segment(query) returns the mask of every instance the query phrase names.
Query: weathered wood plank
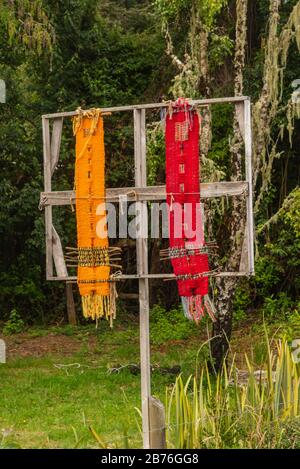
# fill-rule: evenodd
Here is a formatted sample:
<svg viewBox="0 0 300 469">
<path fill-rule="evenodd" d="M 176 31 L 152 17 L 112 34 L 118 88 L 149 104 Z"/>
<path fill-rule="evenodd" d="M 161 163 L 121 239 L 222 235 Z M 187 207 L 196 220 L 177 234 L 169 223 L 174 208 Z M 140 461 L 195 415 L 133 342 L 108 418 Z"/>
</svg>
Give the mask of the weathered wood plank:
<svg viewBox="0 0 300 469">
<path fill-rule="evenodd" d="M 42 119 L 43 143 L 43 150 L 44 172 L 44 186 L 45 192 L 51 192 L 51 160 L 50 139 L 50 135 L 49 120 L 45 118 Z M 45 230 L 46 252 L 46 277 L 47 279 L 53 276 L 53 270 L 52 237 L 52 206 L 50 205 L 45 208 Z"/>
<path fill-rule="evenodd" d="M 161 273 L 155 274 L 151 274 L 124 274 L 117 277 L 116 281 L 135 280 L 139 280 L 144 278 L 151 279 L 159 279 L 164 280 L 175 279 L 175 274 Z M 246 272 L 221 272 L 214 275 L 217 277 L 247 277 L 251 274 L 245 271 Z M 62 277 L 58 277 L 52 277 L 47 280 L 56 281 L 70 281 L 74 282 L 78 281 L 76 276 Z"/>
<path fill-rule="evenodd" d="M 53 250 L 52 248 L 54 262 L 56 271 L 58 276 L 67 277 L 68 277 L 68 273 L 64 257 L 64 255 L 60 238 L 55 229 L 53 225 L 52 228 L 52 238 Z"/>
<path fill-rule="evenodd" d="M 111 113 L 116 112 L 152 109 L 167 107 L 170 104 L 166 103 L 156 103 L 136 105 L 120 106 L 117 107 L 101 108 L 102 112 L 107 112 Z M 250 98 L 246 96 L 239 97 L 231 97 L 217 98 L 194 100 L 189 100 L 191 104 L 205 105 L 242 102 Z M 56 113 L 46 114 L 42 117 L 49 119 L 61 117 L 71 117 L 76 115 L 79 113 L 76 111 L 70 111 L 68 112 L 60 112 Z"/>
<path fill-rule="evenodd" d="M 51 175 L 53 175 L 55 169 L 58 163 L 59 158 L 61 141 L 63 124 L 63 118 L 55 118 L 53 124 L 52 134 L 51 141 Z"/>
<path fill-rule="evenodd" d="M 149 401 L 150 415 L 150 420 L 151 424 L 150 429 L 150 445 L 151 449 L 167 449 L 166 440 L 166 431 L 165 414 L 165 410 L 163 404 L 157 399 L 151 396 Z"/>
<path fill-rule="evenodd" d="M 0 339 L 0 363 L 6 363 L 6 344 L 4 340 Z"/>
<path fill-rule="evenodd" d="M 150 427 L 149 400 L 151 396 L 150 363 L 150 345 L 149 322 L 149 285 L 147 277 L 139 277 L 139 301 L 140 323 L 140 349 L 141 371 L 141 389 L 142 411 L 143 447 L 146 449 L 150 448 Z M 134 109 L 134 147 L 135 169 L 135 184 L 137 188 L 147 187 L 146 168 L 146 139 L 145 116 L 145 109 Z M 136 241 L 137 259 L 137 273 L 141 276 L 148 275 L 148 249 L 147 238 L 143 237 L 141 232 Z M 148 233 L 147 227 L 148 223 L 147 208 L 147 202 L 140 200 L 138 209 L 140 212 L 140 225 L 141 229 Z"/>
<path fill-rule="evenodd" d="M 252 170 L 252 137 L 251 114 L 251 103 L 249 99 L 244 102 L 244 110 L 245 118 L 244 116 L 245 126 L 245 161 L 246 179 L 248 183 L 247 206 L 247 231 L 248 253 L 248 261 L 249 271 L 251 275 L 255 275 L 254 254 L 254 226 L 253 203 L 253 193 Z"/>
<path fill-rule="evenodd" d="M 246 224 L 245 230 L 242 248 L 240 263 L 239 270 L 241 272 L 249 271 L 249 257 L 248 250 L 249 246 L 248 239 L 248 231 L 247 226 Z"/>
<path fill-rule="evenodd" d="M 243 140 L 245 141 L 245 120 L 244 103 L 246 102 L 242 101 L 244 102 L 239 102 L 235 104 L 235 109 L 236 115 Z"/>
<path fill-rule="evenodd" d="M 106 202 L 119 202 L 120 197 L 127 196 L 127 202 L 140 201 L 157 201 L 166 199 L 166 190 L 165 186 L 150 186 L 146 187 L 120 188 L 108 188 L 106 191 Z M 205 199 L 246 195 L 248 191 L 248 182 L 244 181 L 239 182 L 227 182 L 205 183 L 201 184 L 201 198 Z M 74 191 L 55 191 L 51 192 L 41 192 L 41 202 L 43 206 L 51 205 L 55 206 L 68 205 L 74 205 L 76 202 Z"/>
</svg>

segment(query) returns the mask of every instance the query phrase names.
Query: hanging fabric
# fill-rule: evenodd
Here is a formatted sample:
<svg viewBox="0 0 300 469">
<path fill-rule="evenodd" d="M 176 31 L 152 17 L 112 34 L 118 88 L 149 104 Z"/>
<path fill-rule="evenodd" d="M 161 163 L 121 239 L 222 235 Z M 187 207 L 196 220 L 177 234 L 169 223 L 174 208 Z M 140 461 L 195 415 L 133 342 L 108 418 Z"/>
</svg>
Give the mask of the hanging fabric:
<svg viewBox="0 0 300 469">
<path fill-rule="evenodd" d="M 110 277 L 112 262 L 119 250 L 118 248 L 109 248 L 106 226 L 105 195 L 105 157 L 103 119 L 100 109 L 92 109 L 86 112 L 79 109 L 78 114 L 73 121 L 73 131 L 76 138 L 76 152 L 75 175 L 77 234 L 77 241 L 78 247 L 77 252 L 78 263 L 77 280 L 82 301 L 83 313 L 86 318 L 98 319 L 104 317 L 110 321 L 111 325 L 116 313 L 115 302 L 116 291 L 115 286 Z"/>
<path fill-rule="evenodd" d="M 185 315 L 188 319 L 198 322 L 204 315 L 206 310 L 212 320 L 215 320 L 214 308 L 208 294 L 209 290 L 208 276 L 209 272 L 208 251 L 209 247 L 204 240 L 204 233 L 203 216 L 200 201 L 199 134 L 200 129 L 199 114 L 189 104 L 187 100 L 178 99 L 175 103 L 171 103 L 166 116 L 165 140 L 166 144 L 166 183 L 167 201 L 169 209 L 169 249 L 161 252 L 162 257 L 170 259 L 177 281 L 179 293 L 181 297 Z"/>
</svg>

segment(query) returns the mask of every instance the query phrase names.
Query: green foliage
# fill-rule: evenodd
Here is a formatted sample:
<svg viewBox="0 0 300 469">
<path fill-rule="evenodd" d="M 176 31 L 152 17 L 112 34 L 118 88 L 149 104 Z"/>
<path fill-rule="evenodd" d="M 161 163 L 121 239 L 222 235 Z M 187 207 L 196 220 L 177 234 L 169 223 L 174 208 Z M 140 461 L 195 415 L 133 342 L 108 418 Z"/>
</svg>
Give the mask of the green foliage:
<svg viewBox="0 0 300 469">
<path fill-rule="evenodd" d="M 256 262 L 256 275 L 253 283 L 255 287 L 255 300 L 261 304 L 261 308 L 266 317 L 272 318 L 287 317 L 295 307 L 299 297 L 300 285 L 299 277 L 300 259 L 299 220 L 299 190 L 294 190 L 291 195 L 289 201 L 277 215 L 273 217 L 273 222 L 267 227 L 269 240 L 261 249 L 260 256 Z"/>
<path fill-rule="evenodd" d="M 209 60 L 211 68 L 215 69 L 220 66 L 223 65 L 225 57 L 230 57 L 232 54 L 234 48 L 234 44 L 232 40 L 226 35 L 220 35 L 215 33 L 211 33 L 210 42 L 211 40 L 211 46 L 209 50 Z"/>
<path fill-rule="evenodd" d="M 178 449 L 203 448 L 210 449 L 233 448 L 289 448 L 297 446 L 297 436 L 300 426 L 300 368 L 293 360 L 292 353 L 286 340 L 276 343 L 276 351 L 272 351 L 271 343 L 267 339 L 265 346 L 266 353 L 262 354 L 261 375 L 257 374 L 252 364 L 247 358 L 247 376 L 241 383 L 233 362 L 230 367 L 224 366 L 221 373 L 214 379 L 209 373 L 207 367 L 203 368 L 200 374 L 200 378 L 190 376 L 185 382 L 180 375 L 177 379 L 175 385 L 167 397 L 167 434 L 169 446 Z"/>
<path fill-rule="evenodd" d="M 296 237 L 296 238 L 300 238 L 300 189 L 298 188 L 298 189 L 293 191 L 290 202 L 289 207 L 287 211 L 283 213 L 282 217 L 286 226 L 287 226 L 287 229 L 291 227 Z"/>
<path fill-rule="evenodd" d="M 294 304 L 293 300 L 284 292 L 280 292 L 274 299 L 273 295 L 266 298 L 262 306 L 262 310 L 266 319 L 272 319 L 279 318 L 283 319 L 292 313 L 293 308 Z"/>
<path fill-rule="evenodd" d="M 163 307 L 156 305 L 150 310 L 150 317 L 151 325 L 150 329 L 151 337 L 151 343 L 159 345 L 163 344 L 167 341 L 178 341 L 187 339 L 197 332 L 197 326 L 185 318 L 181 307 L 167 311 Z"/>
<path fill-rule="evenodd" d="M 107 1 L 103 2 L 82 0 L 38 2 L 0 2 L 10 8 L 0 12 L 0 75 L 7 83 L 7 104 L 1 105 L 0 122 L 1 205 L 0 214 L 0 243 L 5 246 L 0 255 L 0 297 L 1 319 L 7 319 L 11 310 L 16 308 L 27 323 L 45 323 L 64 318 L 66 309 L 64 284 L 45 282 L 45 251 L 43 214 L 38 210 L 39 194 L 43 190 L 42 167 L 42 140 L 41 115 L 50 112 L 76 109 L 80 104 L 84 107 L 127 104 L 148 100 L 153 102 L 162 85 L 156 81 L 158 74 L 164 75 L 165 65 L 161 66 L 161 57 L 164 52 L 164 42 L 154 17 L 145 6 L 150 2 L 127 2 L 127 8 L 123 2 Z M 133 138 L 131 116 L 124 114 L 107 118 L 105 132 L 108 186 L 133 186 Z M 29 52 L 19 45 L 22 40 L 21 20 L 17 15 L 22 13 L 22 19 L 31 17 L 36 27 L 43 24 L 42 16 L 46 15 L 55 31 L 55 40 L 51 44 L 51 67 L 47 58 L 37 50 L 37 44 L 33 41 Z M 74 168 L 74 141 L 71 134 L 70 123 L 65 120 L 60 163 L 53 177 L 53 190 L 67 190 L 73 188 Z M 54 225 L 61 235 L 63 244 L 76 242 L 76 231 L 75 216 L 69 208 L 54 209 Z M 9 39 L 6 27 L 11 23 L 5 16 L 5 11 L 12 15 L 17 25 L 16 34 Z M 15 8 L 22 4 L 24 9 L 16 14 Z M 45 52 L 48 46 L 43 43 L 42 47 Z M 27 33 L 34 34 L 31 28 Z"/>
<path fill-rule="evenodd" d="M 13 309 L 9 315 L 9 319 L 5 324 L 3 328 L 3 334 L 8 335 L 9 335 L 22 332 L 22 331 L 24 327 L 24 322 L 21 318 L 17 310 Z"/>
<path fill-rule="evenodd" d="M 287 316 L 285 324 L 281 324 L 282 331 L 281 333 L 284 338 L 286 338 L 291 345 L 293 341 L 294 340 L 300 337 L 300 303 L 299 300 L 292 312 Z"/>
<path fill-rule="evenodd" d="M 160 122 L 155 124 L 147 129 L 147 171 L 148 185 L 155 185 L 159 182 L 158 179 L 162 172 L 165 172 L 164 168 L 165 162 L 165 144 L 164 133 L 162 128 L 162 124 Z"/>
<path fill-rule="evenodd" d="M 156 5 L 161 16 L 167 20 L 175 19 L 180 13 L 189 11 L 192 8 L 199 9 L 202 20 L 209 30 L 214 25 L 216 20 L 216 16 L 220 13 L 221 9 L 229 2 L 226 0 L 182 0 L 155 0 L 154 4 Z"/>
<path fill-rule="evenodd" d="M 1 320 L 7 320 L 12 309 L 19 311 L 25 323 L 50 323 L 65 318 L 65 288 L 63 284 L 45 282 L 44 216 L 38 210 L 39 194 L 43 187 L 42 166 L 41 114 L 62 110 L 71 110 L 80 105 L 84 107 L 114 105 L 156 101 L 167 97 L 172 80 L 178 71 L 165 54 L 165 38 L 161 32 L 161 23 L 168 24 L 174 47 L 173 51 L 186 65 L 187 93 L 193 84 L 193 96 L 199 97 L 199 58 L 201 47 L 199 28 L 208 33 L 208 66 L 213 79 L 210 84 L 212 96 L 232 95 L 233 86 L 231 61 L 226 59 L 232 54 L 235 22 L 227 1 L 189 0 L 127 0 L 102 0 L 38 1 L 19 0 L 14 2 L 2 0 L 0 4 L 0 75 L 7 83 L 7 103 L 1 105 L 0 122 L 1 205 L 0 212 L 0 291 Z M 291 193 L 290 204 L 278 218 L 277 224 L 270 225 L 257 239 L 259 255 L 256 265 L 257 278 L 251 281 L 251 288 L 238 291 L 235 302 L 235 320 L 243 319 L 246 311 L 258 309 L 270 317 L 276 317 L 275 310 L 285 309 L 280 292 L 284 292 L 292 305 L 300 295 L 299 190 L 292 191 L 298 183 L 298 123 L 295 119 L 294 150 L 290 150 L 290 143 L 285 131 L 278 150 L 282 155 L 273 168 L 272 180 L 256 218 L 258 225 L 263 226 L 278 209 L 286 193 Z M 124 114 L 106 118 L 105 131 L 108 186 L 129 186 L 133 184 L 133 137 L 131 116 Z M 228 179 L 231 173 L 229 143 L 232 136 L 233 106 L 212 106 L 212 147 L 202 165 L 202 178 L 208 181 Z M 254 99 L 260 94 L 264 55 L 261 51 L 260 38 L 264 38 L 268 19 L 269 2 L 265 0 L 253 7 L 249 36 L 248 64 L 245 75 L 245 93 Z M 149 125 L 147 134 L 148 184 L 164 183 L 164 138 L 162 130 Z M 60 164 L 53 177 L 53 190 L 72 189 L 74 173 L 74 144 L 69 122 L 65 121 Z M 61 234 L 63 244 L 76 242 L 75 217 L 69 208 L 54 210 L 54 225 Z M 284 75 L 283 102 L 287 102 L 293 90 L 291 84 L 300 74 L 297 46 L 289 48 L 287 65 Z M 221 258 L 226 255 L 226 201 L 213 205 L 213 227 L 220 239 Z M 293 0 L 281 6 L 281 26 L 286 21 L 297 2 Z M 149 119 L 158 120 L 152 113 L 148 113 Z M 275 124 L 281 125 L 281 113 Z M 272 131 L 272 137 L 277 139 L 277 132 Z M 161 297 L 169 295 L 162 289 Z"/>
<path fill-rule="evenodd" d="M 249 289 L 246 285 L 242 285 L 244 286 L 240 286 L 236 289 L 234 298 L 233 303 L 233 316 L 235 321 L 237 322 L 242 320 L 246 318 L 247 316 L 247 311 L 249 307 L 251 304 L 251 297 Z"/>
<path fill-rule="evenodd" d="M 17 0 L 13 1 L 5 0 L 0 0 L 0 23 L 2 23 L 7 31 L 9 44 L 13 46 L 16 41 L 28 50 L 32 49 L 39 55 L 53 51 L 53 45 L 55 41 L 55 34 L 54 29 L 49 19 L 43 4 L 43 0 L 37 0 L 33 1 L 27 0 Z"/>
</svg>

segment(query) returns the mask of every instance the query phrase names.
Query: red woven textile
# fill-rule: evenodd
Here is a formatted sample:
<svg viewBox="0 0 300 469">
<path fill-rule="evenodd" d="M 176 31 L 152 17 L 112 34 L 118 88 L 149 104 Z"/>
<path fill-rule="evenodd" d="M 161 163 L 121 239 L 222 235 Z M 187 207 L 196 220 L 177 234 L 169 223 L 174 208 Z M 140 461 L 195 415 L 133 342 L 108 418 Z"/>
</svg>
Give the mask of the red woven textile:
<svg viewBox="0 0 300 469">
<path fill-rule="evenodd" d="M 187 249 L 204 247 L 204 237 L 200 201 L 199 138 L 199 118 L 197 112 L 191 109 L 186 100 L 178 100 L 167 113 L 165 138 L 166 144 L 166 181 L 167 201 L 169 208 L 169 223 L 170 253 L 178 248 Z M 180 297 L 189 298 L 195 297 L 193 305 L 192 319 L 198 320 L 204 313 L 204 303 L 202 304 L 201 298 L 208 294 L 208 277 L 198 275 L 209 271 L 208 254 L 189 255 L 178 257 L 174 254 L 170 257 L 175 276 L 192 276 L 192 279 L 177 279 Z M 188 300 L 188 310 L 192 300 Z M 182 217 L 180 217 L 180 207 L 182 211 Z"/>
</svg>

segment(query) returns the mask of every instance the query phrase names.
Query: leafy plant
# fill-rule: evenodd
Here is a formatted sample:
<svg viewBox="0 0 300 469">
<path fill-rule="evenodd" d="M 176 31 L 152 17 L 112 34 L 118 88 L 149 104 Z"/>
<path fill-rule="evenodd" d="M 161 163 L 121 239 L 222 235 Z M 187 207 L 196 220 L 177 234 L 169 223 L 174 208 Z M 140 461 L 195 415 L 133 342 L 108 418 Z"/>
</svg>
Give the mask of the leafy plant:
<svg viewBox="0 0 300 469">
<path fill-rule="evenodd" d="M 244 286 L 242 287 L 237 288 L 234 299 L 233 304 L 234 319 L 235 321 L 239 321 L 245 319 L 246 317 L 247 310 L 251 303 L 250 293 L 248 289 Z"/>
<path fill-rule="evenodd" d="M 150 316 L 151 326 L 150 330 L 151 336 L 151 343 L 159 345 L 171 340 L 183 340 L 188 338 L 197 332 L 197 326 L 185 318 L 181 307 L 175 308 L 168 311 L 159 305 L 155 305 L 150 312 Z"/>
<path fill-rule="evenodd" d="M 272 295 L 266 298 L 262 308 L 264 315 L 265 319 L 272 318 L 284 318 L 289 315 L 292 311 L 294 303 L 288 296 L 285 292 L 281 292 L 275 297 Z"/>
<path fill-rule="evenodd" d="M 230 367 L 224 366 L 221 373 L 215 378 L 210 375 L 207 366 L 203 367 L 199 378 L 190 376 L 185 383 L 181 376 L 178 377 L 172 390 L 167 393 L 167 436 L 169 446 L 175 448 L 272 448 L 295 446 L 300 423 L 300 370 L 298 365 L 294 362 L 290 348 L 286 340 L 278 341 L 274 352 L 271 347 L 271 342 L 267 339 L 266 346 L 267 352 L 262 370 L 257 373 L 247 356 L 247 380 L 241 383 L 233 361 Z M 289 430 L 289 439 L 284 435 L 288 435 L 287 430 Z M 293 424 L 292 428 L 289 423 Z"/>
<path fill-rule="evenodd" d="M 8 335 L 9 335 L 22 332 L 22 331 L 24 327 L 24 322 L 21 318 L 17 310 L 13 309 L 10 314 L 9 316 L 9 320 L 5 323 L 5 325 L 3 329 L 3 334 Z"/>
</svg>

